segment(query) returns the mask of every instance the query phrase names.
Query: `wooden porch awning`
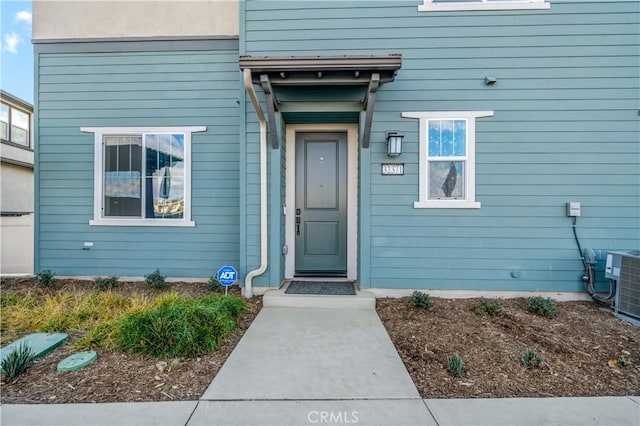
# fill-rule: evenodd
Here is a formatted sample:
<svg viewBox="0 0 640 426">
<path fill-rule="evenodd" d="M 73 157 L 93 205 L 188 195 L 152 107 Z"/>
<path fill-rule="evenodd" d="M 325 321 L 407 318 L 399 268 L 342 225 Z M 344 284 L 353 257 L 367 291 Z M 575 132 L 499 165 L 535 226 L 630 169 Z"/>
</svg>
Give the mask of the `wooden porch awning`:
<svg viewBox="0 0 640 426">
<path fill-rule="evenodd" d="M 256 84 L 260 84 L 264 92 L 267 109 L 268 136 L 273 148 L 278 148 L 278 142 L 275 113 L 280 110 L 281 104 L 278 100 L 277 91 L 279 86 L 362 86 L 367 88 L 364 98 L 360 102 L 359 110 L 365 110 L 365 118 L 361 132 L 362 148 L 368 148 L 376 93 L 380 85 L 394 80 L 402 63 L 402 57 L 398 54 L 379 56 L 241 56 L 239 61 L 240 69 L 251 69 L 252 81 Z"/>
</svg>

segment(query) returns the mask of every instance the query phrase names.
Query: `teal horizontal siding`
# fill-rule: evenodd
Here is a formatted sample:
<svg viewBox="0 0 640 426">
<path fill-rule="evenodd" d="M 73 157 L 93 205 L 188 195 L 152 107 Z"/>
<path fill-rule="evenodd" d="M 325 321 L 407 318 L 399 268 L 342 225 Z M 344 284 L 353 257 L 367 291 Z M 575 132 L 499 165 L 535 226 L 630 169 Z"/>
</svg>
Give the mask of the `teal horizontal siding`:
<svg viewBox="0 0 640 426">
<path fill-rule="evenodd" d="M 39 174 L 37 208 L 39 212 L 37 255 L 40 270 L 50 269 L 60 275 L 99 275 L 142 276 L 158 268 L 171 277 L 210 277 L 223 264 L 239 265 L 239 186 L 238 85 L 237 52 L 169 52 L 39 54 L 37 122 L 39 137 L 37 150 Z M 192 219 L 197 225 L 192 228 L 89 226 L 93 215 L 94 136 L 79 129 L 90 126 L 119 127 L 165 126 L 207 126 L 207 132 L 192 134 Z M 91 250 L 81 250 L 85 240 L 95 244 Z"/>
<path fill-rule="evenodd" d="M 640 86 L 640 3 L 631 1 L 583 1 L 551 0 L 551 10 L 418 12 L 416 1 L 338 2 L 249 1 L 245 2 L 245 33 L 240 36 L 247 55 L 339 55 L 402 54 L 403 64 L 395 81 L 382 86 L 377 94 L 370 150 L 359 155 L 371 163 L 360 167 L 368 176 L 360 176 L 360 233 L 359 261 L 363 287 L 570 291 L 582 291 L 581 266 L 564 203 L 579 200 L 583 210 L 576 227 L 583 246 L 595 249 L 600 257 L 611 249 L 637 249 L 640 245 L 640 123 L 638 113 Z M 419 159 L 418 120 L 400 118 L 405 111 L 454 111 L 459 110 L 493 110 L 494 116 L 476 120 L 476 199 L 482 203 L 480 210 L 414 209 L 412 203 L 418 200 Z M 257 133 L 247 132 L 248 241 L 257 236 Z M 404 134 L 403 154 L 394 160 L 386 157 L 385 130 L 398 130 Z M 402 162 L 405 166 L 404 176 L 381 176 L 380 167 L 385 162 Z M 484 76 L 496 76 L 496 86 L 484 86 Z M 255 123 L 255 115 L 249 105 L 247 122 Z M 249 249 L 255 260 L 257 243 Z M 316 100 L 317 90 L 307 94 Z"/>
</svg>

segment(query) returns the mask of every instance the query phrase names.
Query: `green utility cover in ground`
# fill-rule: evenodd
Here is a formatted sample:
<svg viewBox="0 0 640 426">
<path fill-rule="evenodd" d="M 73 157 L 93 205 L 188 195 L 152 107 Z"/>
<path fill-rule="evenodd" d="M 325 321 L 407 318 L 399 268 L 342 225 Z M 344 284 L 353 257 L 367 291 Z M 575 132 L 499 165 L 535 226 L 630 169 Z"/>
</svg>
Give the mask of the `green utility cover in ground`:
<svg viewBox="0 0 640 426">
<path fill-rule="evenodd" d="M 94 351 L 88 351 L 84 352 L 81 352 L 70 356 L 66 358 L 59 363 L 57 367 L 58 372 L 74 371 L 78 371 L 97 360 L 97 353 Z"/>
<path fill-rule="evenodd" d="M 29 347 L 30 347 L 35 357 L 41 357 L 47 354 L 62 344 L 67 339 L 68 335 L 65 333 L 34 333 L 23 337 L 0 349 L 0 362 L 4 360 L 9 354 L 18 349 L 23 342 Z"/>
</svg>

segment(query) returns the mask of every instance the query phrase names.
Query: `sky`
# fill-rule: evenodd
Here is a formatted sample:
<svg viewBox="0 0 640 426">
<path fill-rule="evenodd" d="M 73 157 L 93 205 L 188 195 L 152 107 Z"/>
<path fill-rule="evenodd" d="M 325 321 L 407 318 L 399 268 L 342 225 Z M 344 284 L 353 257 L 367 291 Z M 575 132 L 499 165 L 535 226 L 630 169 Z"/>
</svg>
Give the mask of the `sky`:
<svg viewBox="0 0 640 426">
<path fill-rule="evenodd" d="M 33 47 L 31 43 L 32 11 L 32 1 L 16 0 L 0 0 L 0 27 L 2 44 L 0 54 L 0 88 L 30 103 L 34 102 L 34 60 Z"/>
</svg>

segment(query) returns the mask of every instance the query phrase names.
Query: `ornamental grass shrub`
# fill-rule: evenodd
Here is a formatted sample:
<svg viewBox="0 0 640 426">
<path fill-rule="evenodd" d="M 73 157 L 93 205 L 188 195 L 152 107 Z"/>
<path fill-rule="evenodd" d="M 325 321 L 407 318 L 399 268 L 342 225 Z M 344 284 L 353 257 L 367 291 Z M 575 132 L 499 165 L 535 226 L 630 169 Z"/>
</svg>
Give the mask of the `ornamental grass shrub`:
<svg viewBox="0 0 640 426">
<path fill-rule="evenodd" d="M 101 291 L 104 291 L 115 288 L 119 283 L 119 277 L 115 276 L 110 276 L 106 277 L 94 277 L 94 283 L 97 289 Z"/>
<path fill-rule="evenodd" d="M 166 281 L 166 276 L 162 274 L 158 268 L 155 271 L 149 274 L 145 275 L 145 282 L 150 286 L 157 289 L 166 287 L 168 284 Z"/>
<path fill-rule="evenodd" d="M 480 315 L 485 316 L 500 316 L 503 312 L 503 303 L 501 299 L 495 298 L 481 298 L 478 303 L 476 308 L 476 312 Z"/>
<path fill-rule="evenodd" d="M 533 296 L 526 299 L 527 306 L 527 310 L 534 313 L 544 316 L 548 318 L 552 318 L 556 316 L 558 312 L 555 302 L 549 298 L 544 298 L 540 296 Z"/>
<path fill-rule="evenodd" d="M 34 358 L 33 350 L 25 343 L 23 341 L 19 346 L 5 357 L 0 364 L 0 373 L 10 380 L 26 371 Z"/>
<path fill-rule="evenodd" d="M 464 376 L 465 372 L 465 364 L 462 358 L 459 354 L 453 354 L 455 355 L 447 356 L 445 364 L 446 368 L 449 373 L 456 377 L 460 377 Z"/>
<path fill-rule="evenodd" d="M 245 301 L 233 296 L 211 296 L 197 299 L 181 296 L 175 293 L 159 296 L 150 307 L 127 313 L 117 324 L 115 340 L 118 348 L 127 352 L 144 354 L 159 358 L 168 358 L 192 356 L 217 350 L 220 341 L 236 330 L 239 317 L 248 306 Z"/>
<path fill-rule="evenodd" d="M 522 366 L 528 369 L 531 368 L 540 368 L 543 364 L 544 361 L 542 357 L 534 351 L 530 349 L 526 349 L 521 356 L 521 362 Z"/>
<path fill-rule="evenodd" d="M 35 276 L 33 280 L 37 285 L 41 287 L 48 288 L 54 286 L 55 282 L 56 282 L 55 273 L 50 270 L 43 270 Z"/>
<path fill-rule="evenodd" d="M 427 294 L 423 292 L 415 290 L 410 297 L 410 303 L 415 307 L 419 309 L 428 309 L 432 307 L 434 303 L 433 299 Z"/>
</svg>

